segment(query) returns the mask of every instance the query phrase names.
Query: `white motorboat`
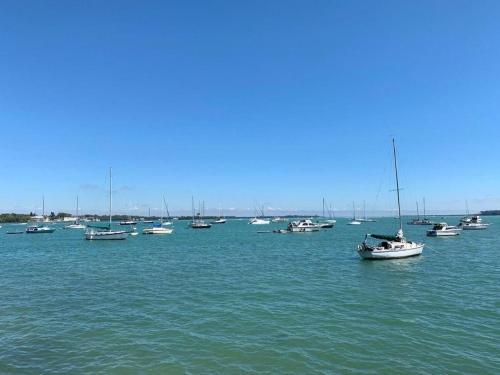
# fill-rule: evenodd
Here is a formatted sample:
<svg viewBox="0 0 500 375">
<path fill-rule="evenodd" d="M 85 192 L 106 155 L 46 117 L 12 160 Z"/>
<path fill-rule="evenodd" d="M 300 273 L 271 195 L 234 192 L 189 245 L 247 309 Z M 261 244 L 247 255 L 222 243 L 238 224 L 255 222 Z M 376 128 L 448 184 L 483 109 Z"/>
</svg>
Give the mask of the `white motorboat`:
<svg viewBox="0 0 500 375">
<path fill-rule="evenodd" d="M 482 222 L 482 218 L 479 216 L 472 216 L 469 222 L 462 222 L 458 225 L 464 230 L 484 230 L 488 228 L 490 224 L 484 223 Z"/>
<path fill-rule="evenodd" d="M 432 229 L 427 231 L 427 236 L 431 237 L 452 236 L 457 236 L 462 229 L 455 226 L 448 226 L 446 222 L 441 223 L 436 223 Z"/>
<path fill-rule="evenodd" d="M 421 255 L 425 244 L 406 240 L 403 233 L 402 224 L 400 203 L 399 190 L 400 192 L 399 184 L 396 153 L 395 142 L 393 138 L 393 148 L 394 162 L 398 208 L 399 229 L 396 235 L 392 236 L 371 234 L 367 234 L 362 244 L 358 245 L 357 249 L 359 256 L 363 259 L 369 259 L 373 260 L 378 259 L 397 259 Z M 378 244 L 371 244 L 367 241 L 370 238 L 381 240 Z"/>
<path fill-rule="evenodd" d="M 47 226 L 34 225 L 30 225 L 26 227 L 26 233 L 29 234 L 37 234 L 52 233 L 56 230 L 53 228 L 51 228 Z"/>
<path fill-rule="evenodd" d="M 147 228 L 143 229 L 142 233 L 145 234 L 157 235 L 172 234 L 174 229 L 173 228 L 161 227 L 154 227 L 150 228 Z"/>
<path fill-rule="evenodd" d="M 294 233 L 316 232 L 320 231 L 320 225 L 312 222 L 310 219 L 302 219 L 304 220 L 293 221 L 289 224 L 287 230 Z"/>
<path fill-rule="evenodd" d="M 273 217 L 271 221 L 271 222 L 275 223 L 284 222 L 286 221 L 286 219 L 281 217 Z"/>
<path fill-rule="evenodd" d="M 127 239 L 129 233 L 127 231 L 117 230 L 112 230 L 112 170 L 110 167 L 109 174 L 110 179 L 109 192 L 109 225 L 106 227 L 97 228 L 89 226 L 85 234 L 85 240 L 123 240 Z"/>
</svg>

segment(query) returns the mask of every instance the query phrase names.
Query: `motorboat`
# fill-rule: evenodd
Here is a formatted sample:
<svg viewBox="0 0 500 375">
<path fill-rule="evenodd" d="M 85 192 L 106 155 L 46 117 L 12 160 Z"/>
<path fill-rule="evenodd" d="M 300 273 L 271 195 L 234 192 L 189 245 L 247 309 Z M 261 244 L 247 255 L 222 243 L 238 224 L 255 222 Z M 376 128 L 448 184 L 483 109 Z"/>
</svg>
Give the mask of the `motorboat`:
<svg viewBox="0 0 500 375">
<path fill-rule="evenodd" d="M 462 222 L 458 225 L 464 230 L 484 230 L 488 228 L 490 224 L 484 223 L 483 224 L 482 219 L 481 217 L 476 215 L 477 216 L 472 216 L 470 221 L 468 222 Z"/>
<path fill-rule="evenodd" d="M 316 223 L 314 223 L 309 219 L 302 219 L 304 220 L 293 221 L 288 225 L 287 230 L 294 233 L 315 232 L 319 231 L 320 229 L 320 225 Z"/>
<path fill-rule="evenodd" d="M 52 233 L 56 230 L 55 229 L 47 226 L 35 225 L 29 225 L 28 227 L 27 225 L 25 232 L 28 234 L 37 234 Z"/>
<path fill-rule="evenodd" d="M 393 138 L 393 149 L 394 163 L 398 209 L 399 229 L 396 236 L 371 234 L 366 234 L 365 239 L 362 244 L 358 245 L 357 252 L 362 259 L 378 260 L 397 259 L 421 255 L 425 244 L 406 240 L 404 236 L 402 225 L 400 202 L 400 192 L 398 174 L 395 142 Z M 368 240 L 372 238 L 378 240 L 380 240 L 380 242 L 373 244 Z"/>
<path fill-rule="evenodd" d="M 457 236 L 462 229 L 455 226 L 448 226 L 448 224 L 444 222 L 440 223 L 434 224 L 434 227 L 432 229 L 427 231 L 427 236 L 431 237 L 452 236 Z"/>
<path fill-rule="evenodd" d="M 213 221 L 211 221 L 211 224 L 225 224 L 227 220 L 225 218 L 221 217 L 219 217 L 219 218 Z"/>
<path fill-rule="evenodd" d="M 328 229 L 333 228 L 334 224 L 335 225 L 334 223 L 326 222 L 321 222 L 323 223 L 318 223 L 319 227 L 323 229 Z"/>
<path fill-rule="evenodd" d="M 159 235 L 172 234 L 174 229 L 173 228 L 161 227 L 150 227 L 152 228 L 147 228 L 143 229 L 142 233 L 145 234 L 155 235 Z"/>
<path fill-rule="evenodd" d="M 110 167 L 109 174 L 109 223 L 107 227 L 88 227 L 85 233 L 85 240 L 124 240 L 128 238 L 129 232 L 121 230 L 112 230 L 112 170 Z"/>
</svg>

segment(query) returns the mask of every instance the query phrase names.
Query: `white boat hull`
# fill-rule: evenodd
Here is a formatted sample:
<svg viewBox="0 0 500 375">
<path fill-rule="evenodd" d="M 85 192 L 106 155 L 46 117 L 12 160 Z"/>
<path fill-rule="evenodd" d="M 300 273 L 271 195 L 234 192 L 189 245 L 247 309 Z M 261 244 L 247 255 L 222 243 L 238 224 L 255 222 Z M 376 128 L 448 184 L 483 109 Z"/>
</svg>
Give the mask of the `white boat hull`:
<svg viewBox="0 0 500 375">
<path fill-rule="evenodd" d="M 293 227 L 289 229 L 290 232 L 295 233 L 304 233 L 313 232 L 317 232 L 321 229 L 318 227 Z"/>
<path fill-rule="evenodd" d="M 488 228 L 489 224 L 479 224 L 469 223 L 465 223 L 462 225 L 462 229 L 465 230 L 484 230 Z"/>
<path fill-rule="evenodd" d="M 359 256 L 363 259 L 379 260 L 392 259 L 397 259 L 411 257 L 420 255 L 423 252 L 424 244 L 414 246 L 401 248 L 402 249 L 373 249 L 375 250 L 358 249 Z"/>
<path fill-rule="evenodd" d="M 427 236 L 432 237 L 444 237 L 455 236 L 459 235 L 459 232 L 456 230 L 448 230 L 444 231 L 434 230 L 431 230 L 427 231 Z"/>
<path fill-rule="evenodd" d="M 361 225 L 361 222 L 357 221 L 352 221 L 348 223 L 346 224 L 348 225 Z"/>
<path fill-rule="evenodd" d="M 265 225 L 270 224 L 270 220 L 258 219 L 251 219 L 249 223 L 253 225 Z"/>
<path fill-rule="evenodd" d="M 86 225 L 80 224 L 70 224 L 72 225 L 68 225 L 63 228 L 67 229 L 86 229 Z"/>
<path fill-rule="evenodd" d="M 173 230 L 172 228 L 156 227 L 154 228 L 147 228 L 142 231 L 143 234 L 158 235 L 163 235 L 170 234 L 174 231 Z"/>
<path fill-rule="evenodd" d="M 87 232 L 85 235 L 86 240 L 124 240 L 128 237 L 128 233 L 125 231 L 90 231 L 92 232 Z"/>
</svg>

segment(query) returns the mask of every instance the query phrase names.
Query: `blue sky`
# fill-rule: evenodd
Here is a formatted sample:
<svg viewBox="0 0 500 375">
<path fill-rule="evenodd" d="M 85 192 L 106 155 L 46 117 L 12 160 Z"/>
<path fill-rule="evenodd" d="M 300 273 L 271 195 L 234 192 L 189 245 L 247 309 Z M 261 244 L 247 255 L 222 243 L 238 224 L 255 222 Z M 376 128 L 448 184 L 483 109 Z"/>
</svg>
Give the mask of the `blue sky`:
<svg viewBox="0 0 500 375">
<path fill-rule="evenodd" d="M 0 7 L 0 177 L 0 211 L 30 211 L 41 207 L 41 196 L 45 194 L 47 211 L 74 210 L 75 195 L 79 195 L 83 212 L 106 211 L 107 167 L 114 166 L 116 212 L 142 212 L 159 207 L 164 193 L 173 211 L 190 210 L 192 194 L 211 208 L 221 207 L 242 214 L 262 203 L 270 214 L 280 211 L 320 210 L 323 196 L 339 210 L 350 211 L 353 199 L 359 208 L 366 199 L 368 211 L 395 209 L 390 142 L 395 135 L 399 149 L 403 210 L 415 210 L 415 200 L 426 197 L 429 211 L 463 211 L 466 198 L 472 210 L 500 208 L 499 146 L 500 132 L 500 3 L 493 1 L 386 1 L 258 1 L 246 2 L 224 1 L 131 2 L 123 1 L 3 1 Z"/>
</svg>

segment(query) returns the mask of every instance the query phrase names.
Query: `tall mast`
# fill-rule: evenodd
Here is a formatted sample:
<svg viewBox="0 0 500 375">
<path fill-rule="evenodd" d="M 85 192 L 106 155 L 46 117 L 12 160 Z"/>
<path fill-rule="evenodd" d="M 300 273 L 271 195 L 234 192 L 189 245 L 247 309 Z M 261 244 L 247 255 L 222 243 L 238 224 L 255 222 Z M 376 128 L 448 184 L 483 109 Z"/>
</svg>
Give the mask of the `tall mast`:
<svg viewBox="0 0 500 375">
<path fill-rule="evenodd" d="M 355 207 L 355 203 L 353 200 L 352 204 L 353 202 L 353 220 L 356 220 L 356 214 Z"/>
<path fill-rule="evenodd" d="M 44 212 L 44 196 L 42 196 L 42 216 L 45 217 Z"/>
<path fill-rule="evenodd" d="M 363 210 L 364 220 L 366 220 L 366 202 L 364 199 L 363 204 Z"/>
<path fill-rule="evenodd" d="M 423 218 L 425 221 L 426 217 L 426 209 L 425 200 L 425 196 L 423 199 Z"/>
<path fill-rule="evenodd" d="M 109 170 L 110 182 L 109 188 L 110 186 L 109 193 L 109 226 L 111 231 L 112 217 L 112 169 L 110 166 Z"/>
<path fill-rule="evenodd" d="M 396 150 L 395 146 L 395 142 L 394 137 L 392 141 L 393 145 L 394 164 L 395 170 L 396 184 L 398 207 L 399 227 L 400 232 L 402 233 L 402 225 L 401 212 L 400 205 L 399 182 L 397 164 Z"/>
<path fill-rule="evenodd" d="M 420 220 L 419 212 L 419 208 L 418 201 L 416 201 L 417 213 L 417 220 Z"/>
<path fill-rule="evenodd" d="M 160 218 L 160 224 L 163 223 L 163 207 L 165 204 L 165 199 L 163 194 L 162 199 L 163 199 L 162 206 L 160 214 L 161 215 Z"/>
<path fill-rule="evenodd" d="M 77 222 L 79 218 L 79 199 L 77 194 L 77 203 L 76 212 Z"/>
</svg>

